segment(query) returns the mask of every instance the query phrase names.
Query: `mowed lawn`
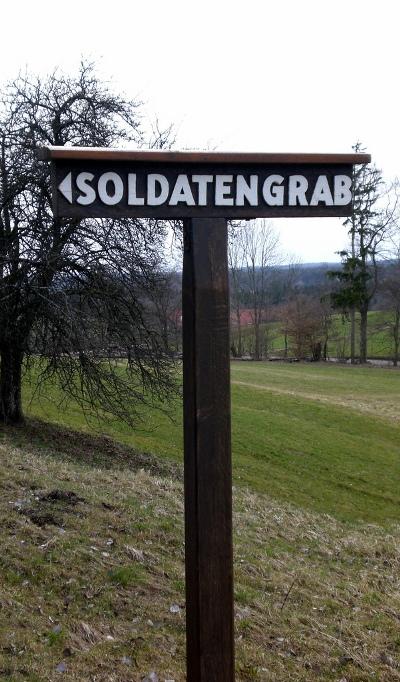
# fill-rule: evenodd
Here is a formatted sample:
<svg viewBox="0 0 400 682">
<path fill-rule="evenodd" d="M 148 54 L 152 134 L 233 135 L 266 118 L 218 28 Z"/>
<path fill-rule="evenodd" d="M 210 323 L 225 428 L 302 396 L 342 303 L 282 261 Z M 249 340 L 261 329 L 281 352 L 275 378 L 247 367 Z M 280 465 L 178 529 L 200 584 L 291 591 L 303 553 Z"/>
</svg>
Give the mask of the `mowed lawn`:
<svg viewBox="0 0 400 682">
<path fill-rule="evenodd" d="M 332 515 L 341 520 L 356 522 L 363 521 L 382 524 L 400 520 L 400 372 L 391 369 L 315 364 L 301 364 L 234 362 L 232 366 L 232 422 L 234 473 L 234 482 L 283 501 Z M 25 394 L 26 410 L 30 416 L 83 430 L 100 432 L 143 451 L 178 460 L 182 459 L 182 407 L 178 401 L 171 410 L 172 419 L 155 410 L 145 410 L 143 423 L 135 430 L 117 421 L 104 422 L 100 426 L 93 421 L 87 422 L 76 405 L 69 403 L 58 410 L 59 394 L 56 388 L 49 386 L 44 397 L 30 401 L 30 388 L 27 383 Z"/>
</svg>

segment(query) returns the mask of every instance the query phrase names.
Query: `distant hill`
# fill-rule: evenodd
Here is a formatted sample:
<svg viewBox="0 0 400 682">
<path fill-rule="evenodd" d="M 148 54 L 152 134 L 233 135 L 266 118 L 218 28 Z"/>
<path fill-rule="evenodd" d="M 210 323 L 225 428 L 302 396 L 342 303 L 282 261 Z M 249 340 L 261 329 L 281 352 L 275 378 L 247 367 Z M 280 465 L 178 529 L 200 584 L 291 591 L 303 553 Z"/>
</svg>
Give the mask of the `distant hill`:
<svg viewBox="0 0 400 682">
<path fill-rule="evenodd" d="M 300 293 L 308 294 L 318 296 L 325 294 L 332 290 L 333 282 L 326 276 L 329 271 L 341 270 L 342 264 L 339 262 L 318 262 L 316 263 L 302 263 L 293 265 L 287 264 L 271 267 L 269 271 L 268 280 L 268 287 L 270 302 L 273 306 L 283 302 L 287 299 L 289 282 L 290 282 L 290 291 L 296 290 Z M 245 308 L 249 307 L 249 298 L 244 291 L 250 289 L 246 278 L 248 277 L 246 268 L 243 268 L 240 275 L 243 285 L 243 299 L 242 304 Z M 382 271 L 390 265 L 390 261 L 379 261 L 378 266 Z M 377 296 L 371 308 L 383 307 Z"/>
</svg>

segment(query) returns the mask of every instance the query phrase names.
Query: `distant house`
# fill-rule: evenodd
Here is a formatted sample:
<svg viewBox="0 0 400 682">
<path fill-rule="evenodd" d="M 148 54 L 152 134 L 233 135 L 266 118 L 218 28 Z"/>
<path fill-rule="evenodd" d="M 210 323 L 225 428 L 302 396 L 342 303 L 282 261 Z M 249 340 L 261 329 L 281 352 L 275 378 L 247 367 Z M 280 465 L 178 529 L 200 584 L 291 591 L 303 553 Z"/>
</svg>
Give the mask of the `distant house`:
<svg viewBox="0 0 400 682">
<path fill-rule="evenodd" d="M 240 326 L 249 326 L 253 325 L 253 315 L 251 309 L 241 309 L 240 312 Z M 233 327 L 238 326 L 238 322 L 236 313 L 231 312 L 231 323 Z"/>
<path fill-rule="evenodd" d="M 176 329 L 181 329 L 182 327 L 182 310 L 180 309 L 174 309 L 169 315 L 169 319 Z"/>
</svg>

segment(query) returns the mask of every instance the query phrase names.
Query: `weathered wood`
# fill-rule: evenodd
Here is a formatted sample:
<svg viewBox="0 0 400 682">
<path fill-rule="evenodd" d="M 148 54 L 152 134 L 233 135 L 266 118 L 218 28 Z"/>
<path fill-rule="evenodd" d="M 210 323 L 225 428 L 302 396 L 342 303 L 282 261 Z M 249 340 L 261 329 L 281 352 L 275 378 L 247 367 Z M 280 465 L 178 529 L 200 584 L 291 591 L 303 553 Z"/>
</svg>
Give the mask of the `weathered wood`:
<svg viewBox="0 0 400 682">
<path fill-rule="evenodd" d="M 126 150 L 95 148 L 46 147 L 38 151 L 40 158 L 52 160 L 53 209 L 56 216 L 71 218 L 144 218 L 175 219 L 215 217 L 219 218 L 244 219 L 267 217 L 348 216 L 352 214 L 352 169 L 354 164 L 364 164 L 370 161 L 369 154 L 301 154 L 214 152 L 184 152 L 165 150 Z"/>
<path fill-rule="evenodd" d="M 137 150 L 102 148 L 61 147 L 54 146 L 38 149 L 39 158 L 43 160 L 56 159 L 72 159 L 116 161 L 143 161 L 169 163 L 230 163 L 273 164 L 277 163 L 298 164 L 363 164 L 371 162 L 371 155 L 363 153 L 275 153 L 251 152 L 188 151 L 154 150 Z"/>
<path fill-rule="evenodd" d="M 184 222 L 185 240 L 183 278 L 184 413 L 185 482 L 186 586 L 187 638 L 187 682 L 234 682 L 233 586 L 232 549 L 232 494 L 231 471 L 229 333 L 229 304 L 227 250 L 227 222 L 222 219 L 193 219 Z"/>
</svg>

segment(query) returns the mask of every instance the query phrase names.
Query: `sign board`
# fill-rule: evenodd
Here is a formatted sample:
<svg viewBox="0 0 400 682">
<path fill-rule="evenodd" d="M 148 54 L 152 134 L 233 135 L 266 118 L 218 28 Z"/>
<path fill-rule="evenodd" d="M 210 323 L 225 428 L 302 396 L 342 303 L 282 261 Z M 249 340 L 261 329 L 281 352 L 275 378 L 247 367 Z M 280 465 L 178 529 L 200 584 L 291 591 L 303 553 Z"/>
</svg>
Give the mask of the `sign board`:
<svg viewBox="0 0 400 682">
<path fill-rule="evenodd" d="M 229 297 L 227 251 L 227 218 L 329 216 L 348 216 L 352 210 L 352 170 L 354 164 L 369 163 L 370 157 L 365 154 L 253 154 L 153 151 L 131 151 L 54 147 L 42 150 L 41 158 L 52 160 L 54 212 L 56 216 L 74 218 L 145 218 L 184 219 L 183 310 L 184 438 L 185 486 L 185 558 L 186 572 L 187 682 L 235 681 L 234 653 L 231 445 L 230 414 Z"/>
<path fill-rule="evenodd" d="M 220 217 L 232 219 L 265 217 L 348 216 L 352 211 L 352 167 L 354 163 L 365 163 L 366 154 L 261 154 L 189 152 L 120 151 L 95 149 L 83 150 L 60 147 L 47 152 L 53 163 L 53 209 L 56 216 L 80 218 L 91 217 L 118 217 L 175 219 L 198 217 Z"/>
</svg>

